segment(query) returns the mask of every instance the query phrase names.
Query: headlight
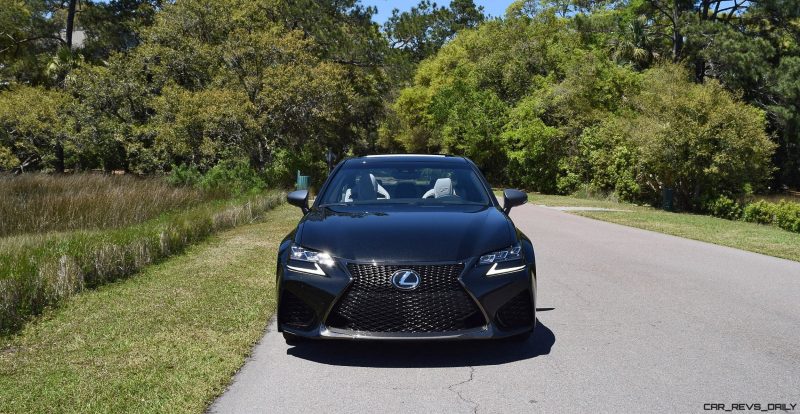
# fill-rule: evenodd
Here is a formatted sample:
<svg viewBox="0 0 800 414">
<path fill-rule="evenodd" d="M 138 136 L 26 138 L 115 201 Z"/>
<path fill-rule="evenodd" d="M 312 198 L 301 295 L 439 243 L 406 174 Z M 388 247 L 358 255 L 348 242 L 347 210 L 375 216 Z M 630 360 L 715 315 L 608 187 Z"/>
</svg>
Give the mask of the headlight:
<svg viewBox="0 0 800 414">
<path fill-rule="evenodd" d="M 334 261 L 330 254 L 307 249 L 293 244 L 290 248 L 290 256 L 289 254 L 290 263 L 286 265 L 288 269 L 299 272 L 325 276 L 325 274 L 319 264 L 329 267 L 333 266 L 335 262 Z M 298 261 L 292 265 L 291 261 Z"/>
<path fill-rule="evenodd" d="M 486 273 L 487 276 L 492 276 L 510 273 L 519 271 L 525 268 L 525 264 L 515 266 L 498 268 L 498 263 L 521 260 L 521 246 L 517 244 L 508 248 L 483 255 L 479 258 L 479 265 L 485 265 L 492 264 L 492 266 Z"/>
<path fill-rule="evenodd" d="M 328 266 L 331 266 L 335 263 L 329 253 L 315 251 L 306 249 L 302 247 L 296 245 L 292 245 L 291 248 L 290 258 L 294 260 L 298 260 L 307 262 L 318 263 Z"/>
<path fill-rule="evenodd" d="M 508 261 L 517 260 L 521 258 L 521 248 L 518 244 L 499 251 L 497 251 L 487 254 L 481 256 L 479 262 L 481 264 L 490 264 Z"/>
</svg>

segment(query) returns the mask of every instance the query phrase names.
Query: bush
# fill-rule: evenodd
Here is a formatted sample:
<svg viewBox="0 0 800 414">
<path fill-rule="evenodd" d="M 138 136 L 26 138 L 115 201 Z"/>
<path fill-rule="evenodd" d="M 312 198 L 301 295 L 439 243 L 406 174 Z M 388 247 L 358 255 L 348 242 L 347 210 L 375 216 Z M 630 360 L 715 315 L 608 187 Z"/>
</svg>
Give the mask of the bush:
<svg viewBox="0 0 800 414">
<path fill-rule="evenodd" d="M 179 165 L 173 165 L 171 171 L 167 177 L 167 181 L 174 186 L 182 186 L 193 187 L 199 185 L 199 184 L 203 177 L 197 167 L 193 166 L 188 166 L 184 164 Z"/>
<path fill-rule="evenodd" d="M 210 193 L 228 196 L 236 196 L 255 193 L 266 188 L 266 184 L 257 171 L 252 169 L 245 160 L 227 160 L 220 162 L 203 175 L 196 166 L 189 166 L 185 165 L 173 166 L 167 180 L 171 185 L 180 186 L 198 187 Z"/>
<path fill-rule="evenodd" d="M 246 161 L 242 160 L 221 161 L 205 174 L 200 182 L 200 186 L 206 190 L 224 192 L 227 194 L 236 196 L 249 193 L 254 193 L 262 190 L 266 188 L 266 184 L 256 171 L 252 169 Z"/>
<path fill-rule="evenodd" d="M 800 203 L 790 202 L 782 199 L 779 203 L 772 203 L 761 200 L 750 204 L 744 208 L 743 218 L 745 221 L 763 224 L 771 224 L 786 230 L 794 232 L 800 232 Z"/>
<path fill-rule="evenodd" d="M 591 166 L 593 174 L 608 174 L 616 182 L 620 169 L 631 174 L 622 177 L 623 183 L 634 177 L 641 192 L 639 198 L 655 203 L 660 200 L 662 188 L 674 188 L 676 205 L 681 209 L 696 210 L 704 208 L 703 200 L 714 200 L 724 194 L 739 195 L 760 187 L 772 172 L 771 157 L 775 147 L 765 132 L 765 113 L 761 110 L 741 102 L 737 96 L 725 90 L 718 82 L 711 80 L 703 84 L 694 84 L 685 69 L 676 65 L 664 65 L 642 73 L 644 79 L 642 92 L 631 98 L 630 112 L 624 112 L 603 122 L 598 131 L 601 135 L 600 144 L 613 139 L 631 150 L 629 154 L 606 149 L 609 145 L 599 147 L 599 166 Z M 619 147 L 612 141 L 610 146 L 615 150 Z M 602 165 L 613 161 L 612 168 Z M 635 192 L 636 187 L 626 185 L 622 188 L 632 188 Z"/>
<path fill-rule="evenodd" d="M 743 212 L 742 207 L 735 201 L 723 195 L 716 198 L 711 201 L 706 203 L 704 207 L 704 210 L 713 216 L 730 220 L 737 220 L 741 219 Z"/>
<path fill-rule="evenodd" d="M 761 200 L 748 204 L 744 209 L 743 214 L 743 218 L 745 221 L 763 224 L 770 224 L 773 222 L 774 214 L 773 208 L 774 204 Z"/>
<path fill-rule="evenodd" d="M 777 206 L 775 220 L 775 224 L 779 227 L 783 229 L 795 232 L 800 232 L 800 203 L 795 203 L 782 200 Z"/>
</svg>

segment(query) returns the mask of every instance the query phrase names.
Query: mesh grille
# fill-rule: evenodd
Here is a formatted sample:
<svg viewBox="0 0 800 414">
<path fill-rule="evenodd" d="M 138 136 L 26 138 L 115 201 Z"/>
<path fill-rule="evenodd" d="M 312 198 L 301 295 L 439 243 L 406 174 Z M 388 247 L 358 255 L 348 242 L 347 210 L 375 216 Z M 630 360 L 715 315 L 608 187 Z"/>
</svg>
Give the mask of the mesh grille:
<svg viewBox="0 0 800 414">
<path fill-rule="evenodd" d="M 281 300 L 280 307 L 280 313 L 283 324 L 290 327 L 305 329 L 314 324 L 315 318 L 313 310 L 300 299 L 289 291 L 285 291 Z"/>
<path fill-rule="evenodd" d="M 497 321 L 500 326 L 506 329 L 514 329 L 529 326 L 532 324 L 533 313 L 530 295 L 530 292 L 526 290 L 513 298 L 499 309 L 496 316 Z"/>
<path fill-rule="evenodd" d="M 463 264 L 443 265 L 384 265 L 356 264 L 350 263 L 347 267 L 354 281 L 334 308 L 328 319 L 327 325 L 336 328 L 373 332 L 445 332 L 469 329 L 485 325 L 485 320 L 477 306 L 460 284 L 458 277 L 463 269 Z M 414 291 L 405 291 L 395 288 L 390 281 L 391 275 L 399 269 L 412 269 L 420 275 L 420 284 Z"/>
</svg>

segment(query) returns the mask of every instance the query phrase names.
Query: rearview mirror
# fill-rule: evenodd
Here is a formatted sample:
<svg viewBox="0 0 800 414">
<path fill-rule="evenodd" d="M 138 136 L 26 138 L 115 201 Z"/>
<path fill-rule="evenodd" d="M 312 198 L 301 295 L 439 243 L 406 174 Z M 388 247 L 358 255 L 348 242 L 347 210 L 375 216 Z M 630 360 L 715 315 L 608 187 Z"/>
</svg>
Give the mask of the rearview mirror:
<svg viewBox="0 0 800 414">
<path fill-rule="evenodd" d="M 291 192 L 287 195 L 287 200 L 289 204 L 299 207 L 305 215 L 309 211 L 308 202 L 308 190 L 298 190 Z"/>
<path fill-rule="evenodd" d="M 503 211 L 508 215 L 512 207 L 515 207 L 526 203 L 528 198 L 526 193 L 515 189 L 506 189 L 503 192 L 504 200 L 503 207 Z"/>
</svg>

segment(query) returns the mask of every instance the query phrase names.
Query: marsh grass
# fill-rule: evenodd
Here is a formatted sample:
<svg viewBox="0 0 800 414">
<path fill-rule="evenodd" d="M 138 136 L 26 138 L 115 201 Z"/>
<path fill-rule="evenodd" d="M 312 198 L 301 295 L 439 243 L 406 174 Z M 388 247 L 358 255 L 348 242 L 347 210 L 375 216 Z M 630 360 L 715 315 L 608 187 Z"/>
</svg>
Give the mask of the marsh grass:
<svg viewBox="0 0 800 414">
<path fill-rule="evenodd" d="M 225 389 L 252 349 L 253 344 L 260 339 L 276 305 L 275 278 L 275 257 L 281 241 L 300 219 L 300 210 L 284 204 L 265 214 L 258 223 L 224 231 L 186 249 L 185 253 L 164 260 L 119 283 L 112 283 L 71 298 L 57 308 L 49 309 L 34 323 L 29 323 L 16 335 L 0 338 L 0 413 L 202 413 Z"/>
<path fill-rule="evenodd" d="M 169 185 L 163 178 L 140 178 L 127 175 L 77 174 L 63 175 L 23 174 L 19 176 L 0 175 L 0 237 L 30 233 L 41 233 L 54 231 L 85 230 L 119 228 L 142 222 L 155 217 L 164 212 L 182 208 L 211 200 L 223 198 L 227 195 L 219 191 L 204 191 L 196 188 Z"/>
<path fill-rule="evenodd" d="M 185 210 L 163 214 L 155 218 L 123 228 L 99 230 L 79 230 L 68 232 L 38 234 L 26 234 L 0 239 L 0 334 L 16 331 L 31 316 L 39 313 L 46 307 L 56 305 L 64 299 L 81 291 L 129 276 L 145 266 L 182 251 L 188 246 L 207 237 L 215 232 L 253 221 L 283 201 L 285 194 L 280 192 L 270 192 L 229 201 L 209 201 Z"/>
</svg>

